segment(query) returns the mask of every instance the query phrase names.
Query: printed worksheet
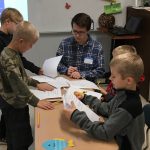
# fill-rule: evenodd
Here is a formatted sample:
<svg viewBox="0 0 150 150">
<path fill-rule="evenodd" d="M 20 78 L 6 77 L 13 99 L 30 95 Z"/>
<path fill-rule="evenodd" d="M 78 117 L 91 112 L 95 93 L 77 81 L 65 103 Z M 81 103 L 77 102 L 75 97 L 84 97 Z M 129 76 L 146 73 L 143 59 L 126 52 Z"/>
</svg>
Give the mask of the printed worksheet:
<svg viewBox="0 0 150 150">
<path fill-rule="evenodd" d="M 37 75 L 39 76 L 32 76 L 30 77 L 40 82 L 45 82 L 57 88 L 65 87 L 69 87 L 69 80 L 65 79 L 64 77 L 60 77 L 52 78 L 42 75 Z"/>
<path fill-rule="evenodd" d="M 55 89 L 52 91 L 42 91 L 35 89 L 30 89 L 30 90 L 35 96 L 41 100 L 48 99 L 51 101 L 53 101 L 54 98 L 61 98 L 62 96 L 60 87 L 59 89 Z"/>
<path fill-rule="evenodd" d="M 70 87 L 63 96 L 62 99 L 63 97 L 63 103 L 65 108 L 70 107 L 71 103 L 71 101 L 73 101 L 75 105 L 78 110 L 83 111 L 87 114 L 88 118 L 93 122 L 95 121 L 99 121 L 100 117 L 87 106 L 80 101 L 74 94 L 75 91 L 77 91 L 77 88 L 75 87 Z"/>
<path fill-rule="evenodd" d="M 54 80 L 52 78 L 42 75 L 36 75 L 34 76 L 29 76 L 32 78 L 40 82 L 46 82 L 47 83 L 52 81 L 50 80 Z"/>
<path fill-rule="evenodd" d="M 77 80 L 69 81 L 70 86 L 75 86 L 79 88 L 90 89 L 99 89 L 97 85 L 94 83 L 90 81 L 83 79 L 79 79 L 81 80 Z"/>
</svg>

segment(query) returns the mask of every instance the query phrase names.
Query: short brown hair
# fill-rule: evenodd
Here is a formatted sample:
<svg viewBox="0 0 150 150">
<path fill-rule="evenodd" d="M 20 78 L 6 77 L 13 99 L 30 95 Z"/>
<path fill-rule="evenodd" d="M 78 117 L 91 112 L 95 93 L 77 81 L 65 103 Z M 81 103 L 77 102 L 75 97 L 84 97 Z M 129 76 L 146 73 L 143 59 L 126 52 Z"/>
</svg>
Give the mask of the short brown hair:
<svg viewBox="0 0 150 150">
<path fill-rule="evenodd" d="M 88 32 L 90 30 L 91 26 L 92 20 L 89 15 L 88 15 L 84 13 L 80 13 L 76 14 L 73 18 L 71 22 L 72 28 L 74 23 L 83 28 L 85 27 L 87 30 Z"/>
<path fill-rule="evenodd" d="M 113 56 L 115 56 L 126 53 L 133 53 L 137 54 L 136 49 L 134 46 L 130 45 L 123 45 L 116 47 L 112 52 Z"/>
<path fill-rule="evenodd" d="M 22 38 L 23 39 L 27 41 L 32 41 L 30 42 L 38 40 L 39 36 L 39 32 L 34 25 L 27 21 L 22 21 L 24 22 L 19 23 L 17 26 L 16 30 L 13 35 L 13 40 Z"/>
<path fill-rule="evenodd" d="M 1 24 L 4 24 L 7 19 L 8 19 L 13 22 L 18 23 L 22 21 L 23 21 L 23 16 L 22 15 L 17 9 L 13 8 L 8 8 L 4 9 L 2 13 L 0 18 Z"/>
<path fill-rule="evenodd" d="M 124 53 L 126 54 L 121 54 L 113 58 L 110 63 L 110 67 L 114 67 L 113 66 L 117 67 L 118 73 L 123 77 L 121 78 L 131 77 L 138 83 L 140 79 L 141 75 L 143 75 L 144 71 L 144 65 L 142 60 L 140 56 L 136 54 L 132 53 Z"/>
</svg>

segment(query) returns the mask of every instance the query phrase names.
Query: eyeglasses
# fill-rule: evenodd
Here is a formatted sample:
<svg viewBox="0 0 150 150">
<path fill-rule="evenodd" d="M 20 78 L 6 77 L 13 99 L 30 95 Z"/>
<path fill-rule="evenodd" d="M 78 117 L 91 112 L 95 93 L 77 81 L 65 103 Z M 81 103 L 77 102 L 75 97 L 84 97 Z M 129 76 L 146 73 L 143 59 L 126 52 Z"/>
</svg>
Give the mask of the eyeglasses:
<svg viewBox="0 0 150 150">
<path fill-rule="evenodd" d="M 86 31 L 82 31 L 72 30 L 72 32 L 74 35 L 78 35 L 81 36 L 87 33 Z"/>
</svg>

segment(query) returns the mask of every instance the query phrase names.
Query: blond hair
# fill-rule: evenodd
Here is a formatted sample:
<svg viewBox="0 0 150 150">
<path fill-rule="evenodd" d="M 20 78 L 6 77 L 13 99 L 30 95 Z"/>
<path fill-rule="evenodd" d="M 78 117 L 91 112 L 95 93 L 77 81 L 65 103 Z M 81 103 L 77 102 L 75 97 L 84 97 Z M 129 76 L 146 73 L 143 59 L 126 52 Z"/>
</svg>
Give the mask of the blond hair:
<svg viewBox="0 0 150 150">
<path fill-rule="evenodd" d="M 17 9 L 13 8 L 7 8 L 5 9 L 4 9 L 2 13 L 0 18 L 1 24 L 4 24 L 7 19 L 8 19 L 13 22 L 17 23 L 21 23 L 19 22 L 23 21 L 23 16 L 22 15 Z"/>
<path fill-rule="evenodd" d="M 24 39 L 25 41 L 29 41 L 33 42 L 37 40 L 38 40 L 39 36 L 39 32 L 34 25 L 27 21 L 24 21 L 19 24 L 17 26 L 16 30 L 13 35 L 13 40 L 20 39 Z"/>
<path fill-rule="evenodd" d="M 112 53 L 113 57 L 121 54 L 128 53 L 133 53 L 137 54 L 136 49 L 134 46 L 130 45 L 122 45 L 117 47 L 112 51 Z"/>
<path fill-rule="evenodd" d="M 110 67 L 116 67 L 118 72 L 122 77 L 122 78 L 131 77 L 137 82 L 139 82 L 141 75 L 143 75 L 144 71 L 144 65 L 142 60 L 140 56 L 136 54 L 132 53 L 124 53 L 126 54 L 122 54 L 118 55 L 112 59 L 110 63 Z"/>
</svg>

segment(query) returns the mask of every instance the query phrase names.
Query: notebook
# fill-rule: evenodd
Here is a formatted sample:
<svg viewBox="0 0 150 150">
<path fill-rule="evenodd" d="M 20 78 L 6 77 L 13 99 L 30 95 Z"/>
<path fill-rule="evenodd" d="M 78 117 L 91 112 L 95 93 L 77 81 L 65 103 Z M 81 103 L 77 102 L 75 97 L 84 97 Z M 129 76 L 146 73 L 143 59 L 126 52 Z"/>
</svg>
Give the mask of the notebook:
<svg viewBox="0 0 150 150">
<path fill-rule="evenodd" d="M 142 18 L 140 17 L 131 16 L 127 21 L 124 27 L 119 27 L 121 26 L 117 27 L 117 26 L 110 30 L 111 33 L 115 35 L 121 36 L 122 35 L 127 35 L 136 34 L 139 28 Z"/>
</svg>

